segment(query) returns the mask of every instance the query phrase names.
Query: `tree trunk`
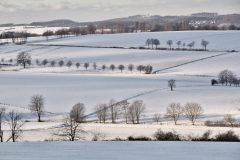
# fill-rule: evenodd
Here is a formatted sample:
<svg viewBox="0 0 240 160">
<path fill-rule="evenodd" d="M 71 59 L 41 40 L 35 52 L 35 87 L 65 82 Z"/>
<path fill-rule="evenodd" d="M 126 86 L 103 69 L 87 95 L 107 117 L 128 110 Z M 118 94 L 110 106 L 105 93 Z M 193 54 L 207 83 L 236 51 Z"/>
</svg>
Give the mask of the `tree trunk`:
<svg viewBox="0 0 240 160">
<path fill-rule="evenodd" d="M 39 113 L 38 116 L 38 122 L 41 122 L 41 117 Z"/>
<path fill-rule="evenodd" d="M 12 141 L 15 142 L 15 136 L 16 135 L 12 134 Z"/>
</svg>

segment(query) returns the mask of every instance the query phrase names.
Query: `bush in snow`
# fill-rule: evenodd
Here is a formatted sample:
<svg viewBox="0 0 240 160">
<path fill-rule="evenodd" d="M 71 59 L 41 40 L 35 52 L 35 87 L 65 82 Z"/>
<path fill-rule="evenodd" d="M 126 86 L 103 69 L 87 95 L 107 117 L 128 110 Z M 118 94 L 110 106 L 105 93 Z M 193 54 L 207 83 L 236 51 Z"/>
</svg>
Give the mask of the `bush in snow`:
<svg viewBox="0 0 240 160">
<path fill-rule="evenodd" d="M 175 132 L 163 132 L 160 128 L 153 136 L 156 140 L 161 141 L 180 141 L 181 139 L 180 140 L 180 135 Z"/>
<path fill-rule="evenodd" d="M 227 142 L 236 142 L 240 141 L 239 137 L 232 131 L 228 131 L 227 133 L 221 133 L 217 135 L 216 136 L 215 141 L 219 141 L 224 142 L 222 141 Z"/>
</svg>

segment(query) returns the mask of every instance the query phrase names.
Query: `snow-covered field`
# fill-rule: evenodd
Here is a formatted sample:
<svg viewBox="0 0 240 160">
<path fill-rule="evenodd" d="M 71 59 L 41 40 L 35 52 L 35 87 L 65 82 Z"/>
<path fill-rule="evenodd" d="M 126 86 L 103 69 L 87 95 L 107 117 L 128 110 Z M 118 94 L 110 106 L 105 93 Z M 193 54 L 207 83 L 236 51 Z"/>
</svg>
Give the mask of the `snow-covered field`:
<svg viewBox="0 0 240 160">
<path fill-rule="evenodd" d="M 8 160 L 33 160 L 50 160 L 54 159 L 61 160 L 71 159 L 72 160 L 76 159 L 93 160 L 113 160 L 111 159 L 120 160 L 124 159 L 127 160 L 157 160 L 163 158 L 169 160 L 180 160 L 178 159 L 188 160 L 192 159 L 197 160 L 203 160 L 207 159 L 216 160 L 238 160 L 239 156 L 239 150 L 240 148 L 238 143 L 202 143 L 180 142 L 78 142 L 74 143 L 62 142 L 47 142 L 43 143 L 30 143 L 8 144 L 0 144 L 0 151 L 1 159 Z"/>
<path fill-rule="evenodd" d="M 181 31 L 179 32 L 163 32 L 141 33 L 112 34 L 106 35 L 91 35 L 83 36 L 67 39 L 61 39 L 57 41 L 42 43 L 40 44 L 47 44 L 70 45 L 92 46 L 125 47 L 136 47 L 145 46 L 145 43 L 148 38 L 155 38 L 159 39 L 161 43 L 160 47 L 169 47 L 166 43 L 169 39 L 173 41 L 173 48 L 177 48 L 176 41 L 181 41 L 182 43 L 186 43 L 186 49 L 188 44 L 194 41 L 195 43 L 195 48 L 202 48 L 201 43 L 203 39 L 210 42 L 209 49 L 214 50 L 240 50 L 240 31 Z"/>
<path fill-rule="evenodd" d="M 58 29 L 63 29 L 64 27 L 50 27 L 36 26 L 13 26 L 11 27 L 0 27 L 0 35 L 3 32 L 25 32 L 33 34 L 37 34 L 42 35 L 44 32 L 49 31 L 49 30 L 54 32 L 55 31 L 60 30 Z M 69 27 L 65 27 L 66 28 L 67 28 Z"/>
<path fill-rule="evenodd" d="M 55 113 L 63 113 L 68 112 L 75 103 L 79 102 L 84 103 L 87 109 L 87 113 L 91 113 L 96 105 L 100 103 L 106 103 L 111 99 L 122 100 L 129 97 L 139 95 L 131 100 L 143 100 L 146 105 L 146 112 L 143 118 L 150 118 L 156 112 L 164 114 L 168 105 L 173 102 L 179 102 L 183 105 L 188 102 L 196 102 L 202 105 L 204 109 L 204 115 L 198 122 L 199 126 L 205 121 L 211 119 L 216 119 L 221 120 L 225 114 L 231 114 L 240 119 L 240 87 L 234 87 L 218 86 L 212 87 L 210 83 L 211 79 L 216 77 L 219 72 L 225 69 L 233 70 L 240 77 L 240 67 L 239 62 L 240 56 L 240 52 L 224 52 L 224 50 L 240 50 L 240 32 L 236 31 L 196 31 L 192 32 L 172 32 L 150 33 L 123 34 L 105 35 L 91 35 L 52 40 L 47 42 L 44 38 L 34 38 L 30 45 L 8 45 L 0 46 L 0 59 L 8 60 L 15 59 L 19 52 L 25 51 L 31 54 L 33 62 L 37 59 L 42 60 L 44 59 L 60 61 L 59 60 L 78 62 L 82 63 L 79 70 L 75 66 L 69 67 L 35 67 L 24 69 L 18 66 L 10 67 L 2 67 L 0 70 L 0 102 L 11 104 L 21 107 L 27 107 L 33 94 L 43 94 L 46 99 L 46 110 Z M 211 52 L 145 50 L 102 48 L 88 48 L 60 46 L 34 46 L 31 44 L 38 44 L 47 45 L 51 44 L 62 45 L 105 46 L 121 46 L 125 47 L 140 46 L 144 46 L 146 38 L 159 38 L 163 46 L 166 46 L 164 41 L 171 39 L 175 41 L 180 40 L 187 42 L 196 41 L 196 48 L 202 48 L 198 45 L 203 38 L 209 41 Z M 166 69 L 154 75 L 146 75 L 135 71 L 132 73 L 126 70 L 121 73 L 120 71 L 100 70 L 103 64 L 108 65 L 113 64 L 117 65 L 122 64 L 126 65 L 130 64 L 139 65 L 152 65 L 155 70 Z M 109 137 L 113 138 L 117 137 L 117 133 L 127 136 L 132 133 L 137 135 L 143 132 L 142 126 L 138 125 L 138 129 L 131 129 L 132 125 L 120 127 L 115 133 L 114 129 L 108 130 Z M 182 120 L 180 122 L 182 129 L 174 126 L 172 128 L 165 124 L 163 127 L 174 129 L 184 134 L 195 133 L 199 133 L 198 126 L 188 129 L 189 126 L 186 121 Z M 36 130 L 36 124 L 27 126 L 26 134 L 35 135 L 41 130 L 40 134 L 51 135 L 47 128 L 43 132 L 41 127 Z M 176 79 L 177 83 L 177 88 L 172 93 L 166 84 L 169 79 Z M 145 135 L 149 135 L 156 131 L 157 127 L 153 126 Z M 87 72 L 82 65 L 86 62 L 90 62 L 90 66 Z M 90 128 L 99 128 L 106 131 L 108 127 L 94 125 Z M 45 140 L 42 136 L 36 137 L 23 140 Z M 217 133 L 221 130 L 225 131 L 229 128 L 220 128 L 219 130 L 215 128 L 213 132 Z M 92 65 L 95 61 L 98 66 L 98 70 L 94 71 Z M 28 113 L 28 110 L 20 108 L 9 107 L 9 109 L 17 109 Z M 204 132 L 209 128 L 205 127 L 200 133 Z M 52 126 L 57 126 L 59 122 L 57 122 Z M 240 134 L 239 129 L 235 133 Z M 45 119 L 49 120 L 49 115 Z M 165 123 L 170 123 L 165 119 Z"/>
</svg>

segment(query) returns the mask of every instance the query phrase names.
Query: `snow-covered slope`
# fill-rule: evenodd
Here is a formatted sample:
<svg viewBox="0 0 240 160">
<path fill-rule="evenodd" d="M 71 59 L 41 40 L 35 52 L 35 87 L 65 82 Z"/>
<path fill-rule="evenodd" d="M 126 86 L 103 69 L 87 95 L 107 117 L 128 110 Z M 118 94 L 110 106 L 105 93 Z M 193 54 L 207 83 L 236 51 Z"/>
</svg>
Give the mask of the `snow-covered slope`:
<svg viewBox="0 0 240 160">
<path fill-rule="evenodd" d="M 240 67 L 239 62 L 240 56 L 239 52 L 225 52 L 222 50 L 238 50 L 240 46 L 239 43 L 240 32 L 231 31 L 221 32 L 198 32 L 173 32 L 151 33 L 125 34 L 103 35 L 92 35 L 76 37 L 71 37 L 46 41 L 44 37 L 37 37 L 30 39 L 31 43 L 24 45 L 14 45 L 12 44 L 0 46 L 0 59 L 5 61 L 14 60 L 19 52 L 27 52 L 31 55 L 33 64 L 30 68 L 24 69 L 20 66 L 6 67 L 2 66 L 0 70 L 0 107 L 4 106 L 9 110 L 13 109 L 24 113 L 24 119 L 33 121 L 33 114 L 29 114 L 28 106 L 31 96 L 35 94 L 43 94 L 46 102 L 46 111 L 60 114 L 55 114 L 49 113 L 42 118 L 48 122 L 40 124 L 33 122 L 27 123 L 24 127 L 24 131 L 23 140 L 36 141 L 41 141 L 51 138 L 53 130 L 61 123 L 58 119 L 62 119 L 66 112 L 69 112 L 73 105 L 79 102 L 84 103 L 86 107 L 87 113 L 93 112 L 96 105 L 100 103 L 108 103 L 110 99 L 122 100 L 131 97 L 130 102 L 137 100 L 143 100 L 146 105 L 146 111 L 142 118 L 146 120 L 152 117 L 154 113 L 160 113 L 164 115 L 166 111 L 166 107 L 173 102 L 179 102 L 183 105 L 188 102 L 196 102 L 202 105 L 204 109 L 204 115 L 197 123 L 200 125 L 205 121 L 215 119 L 222 120 L 224 114 L 231 114 L 240 119 L 240 87 L 211 86 L 210 82 L 221 70 L 228 69 L 240 76 Z M 164 119 L 165 125 L 160 126 L 156 125 L 126 125 L 122 124 L 114 125 L 86 124 L 84 127 L 89 131 L 96 129 L 106 132 L 111 139 L 120 136 L 124 138 L 131 135 L 145 135 L 150 136 L 160 127 L 166 130 L 175 130 L 182 134 L 198 134 L 206 131 L 209 127 L 204 126 L 189 126 L 185 119 L 181 119 L 179 126 L 172 126 L 168 119 Z M 76 47 L 76 45 L 103 46 L 121 46 L 125 47 L 138 46 L 143 46 L 146 38 L 159 38 L 162 42 L 168 39 L 188 41 L 206 39 L 211 42 L 209 48 L 222 51 L 201 52 L 193 51 L 173 51 L 126 49 L 102 48 L 90 48 Z M 122 74 L 118 69 L 113 72 L 108 68 L 111 63 L 117 65 L 124 64 L 126 68 L 128 64 L 141 65 L 152 65 L 155 70 L 162 70 L 156 74 L 146 75 L 135 70 L 131 72 L 125 69 Z M 78 70 L 74 65 L 70 68 L 66 67 L 35 66 L 36 59 L 41 61 L 45 59 L 57 61 L 61 60 L 68 61 L 79 62 L 82 64 Z M 175 79 L 177 86 L 175 90 L 171 92 L 167 85 L 168 79 Z M 225 132 L 230 128 L 214 128 L 214 133 Z M 89 62 L 90 66 L 87 72 L 83 66 L 84 62 Z M 92 65 L 95 61 L 98 65 L 97 70 L 94 70 Z M 105 71 L 101 70 L 101 65 L 108 65 Z M 234 130 L 239 135 L 239 127 Z M 71 45 L 69 46 L 54 46 L 54 44 L 59 45 Z M 10 104 L 10 106 L 6 105 L 1 105 L 1 103 Z M 5 136 L 8 136 L 9 132 L 7 130 Z M 5 124 L 4 130 L 8 129 Z"/>
<path fill-rule="evenodd" d="M 36 46 L 28 45 L 10 45 L 0 46 L 0 59 L 4 58 L 6 61 L 10 59 L 15 59 L 19 52 L 25 51 L 31 54 L 33 63 L 37 59 L 41 60 L 45 59 L 58 61 L 63 59 L 66 63 L 69 60 L 82 63 L 79 70 L 74 66 L 69 68 L 65 67 L 35 67 L 28 69 L 21 69 L 20 72 L 0 72 L 0 84 L 5 84 L 0 86 L 0 101 L 12 104 L 18 104 L 21 106 L 27 106 L 29 102 L 29 98 L 34 94 L 43 94 L 46 98 L 47 110 L 54 112 L 67 112 L 76 102 L 82 102 L 86 104 L 88 112 L 92 112 L 96 104 L 107 102 L 112 98 L 119 100 L 142 93 L 153 91 L 135 98 L 132 100 L 142 99 L 147 106 L 147 113 L 164 112 L 168 104 L 172 102 L 180 102 L 184 104 L 187 102 L 198 102 L 204 107 L 206 116 L 216 115 L 221 116 L 228 113 L 239 115 L 239 88 L 221 86 L 215 87 L 210 86 L 210 80 L 216 76 L 222 69 L 230 69 L 240 76 L 240 68 L 239 64 L 240 54 L 237 52 L 210 52 L 176 51 L 144 50 L 127 49 L 97 48 L 90 48 L 59 46 Z M 40 38 L 42 42 L 32 43 L 35 44 L 57 44 L 80 45 L 103 45 L 109 46 L 118 44 L 120 46 L 136 46 L 144 44 L 145 39 L 154 36 L 165 39 L 169 38 L 174 40 L 195 38 L 204 39 L 213 38 L 212 47 L 216 49 L 220 49 L 224 46 L 224 50 L 231 46 L 235 49 L 240 46 L 238 40 L 240 32 L 230 31 L 204 32 L 172 32 L 150 33 L 126 34 L 102 35 L 92 35 L 76 37 L 71 37 L 57 40 L 45 41 Z M 164 70 L 155 75 L 147 75 L 141 74 L 135 70 L 133 73 L 125 70 L 122 74 L 120 71 L 100 70 L 103 64 L 108 65 L 113 64 L 117 65 L 122 64 L 146 65 L 149 64 L 153 66 L 155 70 L 160 70 L 165 68 L 174 67 L 174 68 Z M 171 92 L 167 89 L 167 81 L 172 78 L 177 79 L 177 87 L 175 92 Z M 90 62 L 90 67 L 87 72 L 82 65 L 86 62 Z M 98 66 L 98 70 L 94 71 L 92 65 L 95 61 Z M 18 70 L 19 66 L 15 68 L 2 68 L 2 70 Z M 181 66 L 177 66 L 185 63 L 190 63 Z M 226 41 L 226 45 L 222 45 L 222 43 Z M 216 57 L 210 56 L 221 55 Z M 196 61 L 200 59 L 204 60 Z"/>
<path fill-rule="evenodd" d="M 177 48 L 176 42 L 180 40 L 182 43 L 186 43 L 186 47 L 190 42 L 195 41 L 195 48 L 202 48 L 201 43 L 203 39 L 210 42 L 208 48 L 212 50 L 240 50 L 240 31 L 182 31 L 180 32 L 163 32 L 141 33 L 124 33 L 124 34 L 94 35 L 81 36 L 73 38 L 65 39 L 60 39 L 56 41 L 48 42 L 41 44 L 47 44 L 70 45 L 92 46 L 125 47 L 136 47 L 145 46 L 145 43 L 148 38 L 155 38 L 159 39 L 161 43 L 160 47 L 168 47 L 166 43 L 169 40 L 173 40 L 173 48 Z"/>
<path fill-rule="evenodd" d="M 0 35 L 3 32 L 25 32 L 29 33 L 42 35 L 44 32 L 49 30 L 54 32 L 55 31 L 60 30 L 58 29 L 69 28 L 67 27 L 51 27 L 35 26 L 13 26 L 11 27 L 0 27 Z"/>
</svg>

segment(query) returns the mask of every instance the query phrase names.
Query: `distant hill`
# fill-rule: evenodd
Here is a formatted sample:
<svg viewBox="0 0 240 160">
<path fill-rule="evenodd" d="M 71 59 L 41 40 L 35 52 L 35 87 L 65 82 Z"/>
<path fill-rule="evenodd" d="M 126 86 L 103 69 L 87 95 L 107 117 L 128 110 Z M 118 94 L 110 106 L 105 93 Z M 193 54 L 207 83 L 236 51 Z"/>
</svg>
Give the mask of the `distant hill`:
<svg viewBox="0 0 240 160">
<path fill-rule="evenodd" d="M 152 16 L 144 15 L 138 15 L 126 17 L 107 20 L 102 21 L 90 22 L 78 22 L 66 19 L 62 19 L 49 21 L 41 22 L 33 22 L 29 24 L 25 24 L 27 25 L 34 26 L 55 27 L 75 27 L 87 25 L 92 24 L 97 25 L 95 26 L 110 24 L 117 24 L 119 23 L 127 25 L 133 24 L 137 22 L 141 23 L 145 23 L 150 25 L 154 25 L 158 24 L 161 25 L 165 25 L 169 23 L 179 23 L 186 22 L 194 26 L 205 25 L 214 25 L 218 26 L 223 25 L 229 25 L 233 24 L 237 26 L 240 26 L 240 14 L 238 14 L 218 15 L 217 13 L 208 13 L 202 12 L 204 13 L 196 13 L 191 15 L 185 16 L 170 16 L 150 15 Z M 0 27 L 15 26 L 17 26 L 11 23 L 10 24 L 6 24 L 0 25 Z"/>
<path fill-rule="evenodd" d="M 61 20 L 57 20 L 42 22 L 33 22 L 28 25 L 35 26 L 39 26 L 54 27 L 76 27 L 80 25 L 80 24 L 81 23 L 77 22 L 71 20 L 63 19 L 59 19 Z"/>
</svg>

